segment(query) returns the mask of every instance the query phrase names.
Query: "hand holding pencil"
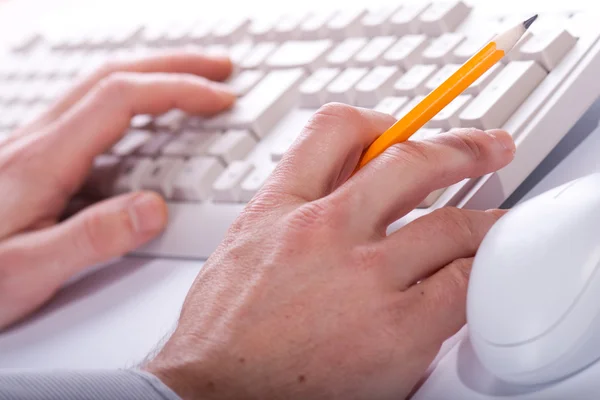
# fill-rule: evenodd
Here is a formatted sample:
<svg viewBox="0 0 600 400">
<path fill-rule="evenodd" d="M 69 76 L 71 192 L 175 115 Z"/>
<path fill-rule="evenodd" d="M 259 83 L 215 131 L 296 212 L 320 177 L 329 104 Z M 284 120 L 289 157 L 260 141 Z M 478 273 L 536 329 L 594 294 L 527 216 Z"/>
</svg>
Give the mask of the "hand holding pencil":
<svg viewBox="0 0 600 400">
<path fill-rule="evenodd" d="M 357 171 L 392 145 L 406 141 L 451 102 L 507 54 L 521 38 L 537 17 L 536 15 L 496 36 L 467 61 L 453 74 L 438 87 L 430 93 L 408 113 L 374 141 L 362 155 L 357 167 Z"/>
</svg>

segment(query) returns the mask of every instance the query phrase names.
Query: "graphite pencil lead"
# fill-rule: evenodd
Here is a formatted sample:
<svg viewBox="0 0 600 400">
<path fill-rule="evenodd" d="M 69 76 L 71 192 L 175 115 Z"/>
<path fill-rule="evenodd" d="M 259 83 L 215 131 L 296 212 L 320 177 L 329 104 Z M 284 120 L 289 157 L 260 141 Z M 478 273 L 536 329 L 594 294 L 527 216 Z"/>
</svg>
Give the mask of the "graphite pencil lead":
<svg viewBox="0 0 600 400">
<path fill-rule="evenodd" d="M 523 27 L 524 25 L 525 29 L 528 29 L 538 17 L 538 14 L 535 15 L 523 22 Z"/>
</svg>

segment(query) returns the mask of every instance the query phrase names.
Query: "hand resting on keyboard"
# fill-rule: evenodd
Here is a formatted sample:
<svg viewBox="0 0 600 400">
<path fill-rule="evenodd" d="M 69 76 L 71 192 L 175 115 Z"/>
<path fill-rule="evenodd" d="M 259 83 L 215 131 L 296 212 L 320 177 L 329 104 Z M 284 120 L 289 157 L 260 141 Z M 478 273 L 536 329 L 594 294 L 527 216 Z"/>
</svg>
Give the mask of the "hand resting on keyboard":
<svg viewBox="0 0 600 400">
<path fill-rule="evenodd" d="M 51 297 L 63 283 L 86 267 L 118 257 L 150 240 L 163 230 L 167 222 L 166 204 L 160 196 L 151 192 L 130 192 L 98 203 L 57 224 L 70 198 L 78 191 L 86 178 L 95 156 L 104 152 L 120 140 L 134 113 L 163 113 L 175 106 L 197 115 L 212 115 L 230 107 L 235 99 L 226 86 L 217 82 L 228 77 L 232 69 L 231 61 L 226 59 L 190 53 L 174 53 L 110 65 L 100 69 L 75 87 L 39 118 L 0 142 L 0 193 L 4 193 L 0 205 L 0 328 L 31 312 Z"/>
</svg>

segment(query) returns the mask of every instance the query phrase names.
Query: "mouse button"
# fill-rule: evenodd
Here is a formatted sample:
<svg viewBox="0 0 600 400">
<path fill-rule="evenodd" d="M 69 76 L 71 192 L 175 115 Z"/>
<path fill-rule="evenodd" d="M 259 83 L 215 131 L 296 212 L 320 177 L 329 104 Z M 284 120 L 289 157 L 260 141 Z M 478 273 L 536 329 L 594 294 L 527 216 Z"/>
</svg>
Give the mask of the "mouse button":
<svg viewBox="0 0 600 400">
<path fill-rule="evenodd" d="M 560 198 L 562 199 L 569 198 L 573 199 L 586 198 L 596 199 L 600 198 L 600 173 L 595 173 L 569 182 L 557 188 L 558 190 L 552 195 L 556 199 Z"/>
<path fill-rule="evenodd" d="M 596 238 L 600 237 L 600 225 L 589 219 L 583 221 L 586 235 L 575 235 L 567 232 L 577 232 L 581 219 L 563 212 L 557 212 L 557 207 L 538 207 L 533 203 L 526 207 L 515 208 L 499 220 L 487 234 L 475 258 L 471 275 L 468 294 L 468 311 L 469 323 L 485 340 L 498 345 L 512 345 L 530 340 L 550 329 L 563 316 L 576 300 L 596 266 L 590 267 L 590 249 L 596 247 Z M 580 266 L 587 265 L 587 270 Z"/>
<path fill-rule="evenodd" d="M 569 310 L 556 324 L 539 336 L 531 340 L 509 346 L 500 346 L 492 344 L 479 335 L 477 331 L 469 327 L 469 334 L 475 349 L 482 363 L 498 377 L 510 382 L 519 382 L 528 384 L 545 382 L 564 377 L 586 366 L 600 358 L 600 273 L 596 273 L 580 296 Z"/>
</svg>

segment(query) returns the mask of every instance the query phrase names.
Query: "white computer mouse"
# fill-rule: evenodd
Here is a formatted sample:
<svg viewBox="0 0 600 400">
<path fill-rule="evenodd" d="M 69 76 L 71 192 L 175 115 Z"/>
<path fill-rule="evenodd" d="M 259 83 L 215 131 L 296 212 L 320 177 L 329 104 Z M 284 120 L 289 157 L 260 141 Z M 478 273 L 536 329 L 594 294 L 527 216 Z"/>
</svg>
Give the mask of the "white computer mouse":
<svg viewBox="0 0 600 400">
<path fill-rule="evenodd" d="M 485 237 L 475 258 L 467 294 L 467 319 L 470 338 L 474 351 L 485 368 L 499 379 L 517 384 L 540 384 L 562 379 L 584 369 L 600 358 L 600 173 L 580 178 L 535 197 L 513 208 L 496 223 Z"/>
</svg>

